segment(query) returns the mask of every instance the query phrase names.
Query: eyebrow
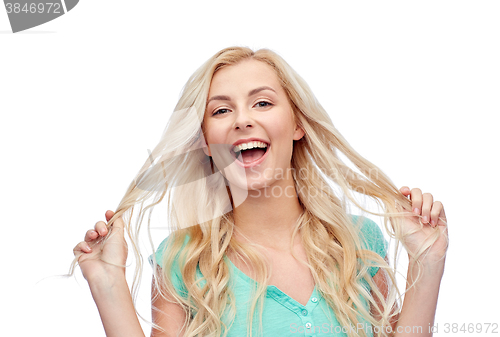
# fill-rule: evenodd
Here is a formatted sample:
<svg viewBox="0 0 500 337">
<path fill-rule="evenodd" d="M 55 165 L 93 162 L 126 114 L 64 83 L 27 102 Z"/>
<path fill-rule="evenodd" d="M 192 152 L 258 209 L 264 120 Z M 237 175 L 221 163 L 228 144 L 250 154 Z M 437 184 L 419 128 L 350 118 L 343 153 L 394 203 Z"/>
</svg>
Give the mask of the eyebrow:
<svg viewBox="0 0 500 337">
<path fill-rule="evenodd" d="M 276 93 L 276 91 L 270 87 L 266 86 L 262 86 L 255 89 L 251 90 L 248 94 L 249 97 L 256 94 L 257 93 L 264 90 L 270 90 Z M 222 95 L 212 96 L 207 102 L 207 106 L 212 100 L 225 100 L 229 101 L 232 99 L 228 96 Z"/>
</svg>

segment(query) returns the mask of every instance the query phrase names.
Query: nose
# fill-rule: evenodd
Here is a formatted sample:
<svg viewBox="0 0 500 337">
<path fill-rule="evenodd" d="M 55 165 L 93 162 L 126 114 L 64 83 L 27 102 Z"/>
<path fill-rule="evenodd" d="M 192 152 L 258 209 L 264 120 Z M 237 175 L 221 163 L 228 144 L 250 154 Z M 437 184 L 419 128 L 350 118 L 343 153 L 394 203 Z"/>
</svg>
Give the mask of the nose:
<svg viewBox="0 0 500 337">
<path fill-rule="evenodd" d="M 233 125 L 233 129 L 243 129 L 247 127 L 252 127 L 254 123 L 254 122 L 250 115 L 249 110 L 244 108 L 239 108 L 241 109 L 237 109 L 236 113 L 234 114 L 235 118 Z"/>
</svg>

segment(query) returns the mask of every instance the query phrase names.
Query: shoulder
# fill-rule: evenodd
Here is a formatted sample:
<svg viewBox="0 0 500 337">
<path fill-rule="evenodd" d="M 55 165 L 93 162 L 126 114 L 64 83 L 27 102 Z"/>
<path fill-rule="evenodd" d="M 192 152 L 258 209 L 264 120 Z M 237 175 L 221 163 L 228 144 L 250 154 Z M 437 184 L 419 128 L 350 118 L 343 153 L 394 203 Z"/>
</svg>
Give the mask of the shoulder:
<svg viewBox="0 0 500 337">
<path fill-rule="evenodd" d="M 365 234 L 378 234 L 378 233 L 382 234 L 381 230 L 377 223 L 376 223 L 372 220 L 364 216 L 362 216 L 350 214 L 351 219 L 352 218 L 354 225 L 359 226 L 360 231 Z"/>
<path fill-rule="evenodd" d="M 185 230 L 179 230 L 171 233 L 160 243 L 155 253 L 149 257 L 149 262 L 153 265 L 153 256 L 157 263 L 161 268 L 162 264 L 163 257 L 166 251 L 170 251 L 177 240 L 182 241 L 182 246 L 178 250 L 176 256 L 176 261 L 178 258 L 180 253 L 188 243 L 190 238 L 189 233 Z"/>
<path fill-rule="evenodd" d="M 374 252 L 382 258 L 386 259 L 387 254 L 388 244 L 378 224 L 374 221 L 368 218 L 361 216 L 351 215 L 354 224 L 359 230 L 359 234 L 363 248 Z M 379 267 L 373 266 L 369 268 L 369 272 L 372 278 L 378 273 Z"/>
<path fill-rule="evenodd" d="M 373 251 L 384 258 L 385 258 L 387 250 L 387 242 L 383 234 L 381 229 L 378 224 L 374 221 L 366 217 L 350 214 L 353 220 L 353 224 L 358 228 L 362 243 L 365 245 L 365 248 Z"/>
<path fill-rule="evenodd" d="M 182 247 L 184 247 L 189 241 L 190 237 L 189 233 L 185 230 L 184 229 L 182 230 L 178 230 L 171 233 L 161 242 L 157 250 L 164 249 L 173 245 L 176 240 L 179 240 L 183 242 Z"/>
<path fill-rule="evenodd" d="M 172 263 L 169 271 L 165 271 L 170 275 L 170 281 L 179 295 L 185 298 L 187 297 L 187 290 L 184 283 L 182 275 L 182 270 L 183 262 L 181 262 L 181 256 L 180 254 L 189 241 L 190 237 L 187 231 L 181 230 L 170 233 L 160 244 L 155 253 L 149 256 L 149 262 L 153 268 L 155 261 L 157 266 L 162 269 L 165 268 L 164 263 L 164 257 L 166 252 L 169 252 L 175 249 L 175 256 L 171 263 Z"/>
</svg>

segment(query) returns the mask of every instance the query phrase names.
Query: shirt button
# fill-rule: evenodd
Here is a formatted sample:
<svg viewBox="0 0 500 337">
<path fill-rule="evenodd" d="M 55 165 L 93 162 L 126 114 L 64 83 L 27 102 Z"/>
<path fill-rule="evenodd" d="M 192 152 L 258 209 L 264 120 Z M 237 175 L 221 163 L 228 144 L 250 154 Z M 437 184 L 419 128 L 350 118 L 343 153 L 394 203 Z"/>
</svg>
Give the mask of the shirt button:
<svg viewBox="0 0 500 337">
<path fill-rule="evenodd" d="M 305 326 L 307 327 L 305 328 L 311 328 L 312 324 L 309 322 L 307 322 Z"/>
<path fill-rule="evenodd" d="M 316 303 L 318 300 L 316 297 L 314 297 L 310 300 L 312 300 L 312 302 Z"/>
<path fill-rule="evenodd" d="M 308 313 L 308 311 L 304 309 L 303 311 L 302 309 L 302 315 L 306 316 Z"/>
</svg>

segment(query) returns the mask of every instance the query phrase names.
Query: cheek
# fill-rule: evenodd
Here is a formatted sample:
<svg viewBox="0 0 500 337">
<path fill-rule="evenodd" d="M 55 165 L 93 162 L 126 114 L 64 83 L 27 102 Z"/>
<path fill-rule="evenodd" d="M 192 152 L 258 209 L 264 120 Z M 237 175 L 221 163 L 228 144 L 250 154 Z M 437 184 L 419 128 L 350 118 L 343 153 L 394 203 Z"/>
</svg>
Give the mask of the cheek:
<svg viewBox="0 0 500 337">
<path fill-rule="evenodd" d="M 293 125 L 289 121 L 282 118 L 274 118 L 269 120 L 268 127 L 269 132 L 270 132 L 269 136 L 275 138 L 275 141 L 283 142 L 287 138 L 293 137 Z"/>
<path fill-rule="evenodd" d="M 290 109 L 280 109 L 279 113 L 273 114 L 267 117 L 268 125 L 273 128 L 277 134 L 284 135 L 293 134 L 294 130 L 293 124 L 293 115 Z"/>
<path fill-rule="evenodd" d="M 203 122 L 203 126 L 202 128 L 206 143 L 213 143 L 214 131 L 214 126 L 210 123 L 206 121 L 206 118 Z"/>
<path fill-rule="evenodd" d="M 213 127 L 208 127 L 205 131 L 205 139 L 206 143 L 211 144 L 224 144 L 226 140 L 226 137 L 227 133 L 223 128 L 217 127 L 215 127 L 211 126 Z"/>
</svg>

